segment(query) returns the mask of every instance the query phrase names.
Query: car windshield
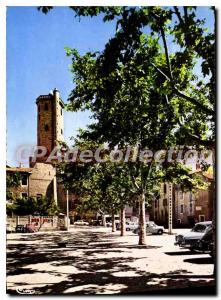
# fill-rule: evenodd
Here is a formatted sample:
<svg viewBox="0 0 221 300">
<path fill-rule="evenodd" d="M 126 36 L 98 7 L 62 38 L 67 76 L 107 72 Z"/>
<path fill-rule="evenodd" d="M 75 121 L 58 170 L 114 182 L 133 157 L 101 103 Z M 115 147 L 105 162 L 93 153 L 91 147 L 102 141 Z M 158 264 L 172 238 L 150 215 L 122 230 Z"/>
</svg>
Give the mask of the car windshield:
<svg viewBox="0 0 221 300">
<path fill-rule="evenodd" d="M 146 224 L 147 227 L 151 226 L 155 226 L 156 224 L 154 222 L 150 222 Z"/>
<path fill-rule="evenodd" d="M 204 232 L 206 230 L 206 226 L 202 224 L 196 224 L 191 231 L 196 232 Z"/>
</svg>

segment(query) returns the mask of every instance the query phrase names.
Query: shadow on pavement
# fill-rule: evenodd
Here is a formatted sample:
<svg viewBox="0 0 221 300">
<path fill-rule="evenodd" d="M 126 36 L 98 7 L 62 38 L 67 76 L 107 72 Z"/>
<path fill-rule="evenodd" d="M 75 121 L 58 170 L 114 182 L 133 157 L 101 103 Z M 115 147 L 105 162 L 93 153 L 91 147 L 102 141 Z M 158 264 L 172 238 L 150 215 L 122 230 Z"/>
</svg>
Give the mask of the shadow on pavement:
<svg viewBox="0 0 221 300">
<path fill-rule="evenodd" d="M 78 232 L 76 236 L 71 233 L 65 233 L 65 240 L 71 240 L 74 247 L 62 249 L 57 246 L 57 238 L 62 237 L 58 235 L 39 234 L 18 239 L 21 242 L 17 244 L 8 244 L 7 263 L 7 293 L 12 294 L 17 294 L 15 290 L 17 286 L 29 286 L 25 279 L 34 274 L 39 281 L 32 284 L 36 294 L 51 294 L 55 295 L 62 294 L 72 295 L 116 294 L 128 295 L 137 294 L 172 294 L 181 295 L 184 293 L 178 289 L 185 287 L 186 292 L 199 288 L 199 295 L 201 295 L 202 289 L 206 285 L 211 294 L 214 294 L 214 279 L 206 275 L 195 275 L 184 269 L 179 269 L 172 272 L 159 274 L 152 272 L 147 266 L 145 271 L 137 269 L 136 260 L 144 258 L 140 256 L 136 257 L 132 256 L 130 249 L 134 249 L 139 250 L 159 248 L 158 246 L 147 246 L 141 247 L 137 245 L 129 245 L 122 242 L 116 242 L 116 236 L 101 232 Z M 44 282 L 45 276 L 53 278 L 48 282 Z M 167 252 L 170 255 L 177 252 Z M 193 260 L 193 258 L 186 261 Z"/>
<path fill-rule="evenodd" d="M 188 255 L 198 255 L 200 254 L 196 252 L 186 251 L 176 251 L 174 252 L 163 252 L 167 255 L 175 256 L 179 255 L 177 256 Z"/>
<path fill-rule="evenodd" d="M 202 257 L 198 258 L 194 258 L 186 259 L 183 261 L 186 262 L 194 264 L 213 264 L 214 262 L 212 258 L 213 257 Z"/>
</svg>

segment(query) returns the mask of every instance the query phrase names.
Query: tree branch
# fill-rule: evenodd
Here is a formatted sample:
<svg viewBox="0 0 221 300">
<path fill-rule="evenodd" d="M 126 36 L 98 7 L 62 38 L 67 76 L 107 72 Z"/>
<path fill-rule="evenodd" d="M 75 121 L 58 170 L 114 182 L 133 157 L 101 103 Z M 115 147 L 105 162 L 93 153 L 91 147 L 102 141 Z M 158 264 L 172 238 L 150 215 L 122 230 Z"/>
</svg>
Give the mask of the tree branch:
<svg viewBox="0 0 221 300">
<path fill-rule="evenodd" d="M 177 6 L 174 6 L 175 14 L 176 14 L 178 18 L 180 23 L 184 25 L 184 23 L 179 10 Z"/>
<path fill-rule="evenodd" d="M 192 97 L 188 96 L 181 92 L 174 86 L 172 86 L 173 91 L 178 95 L 176 96 L 180 96 L 180 97 L 185 99 L 187 100 L 196 106 L 197 106 L 203 111 L 212 116 L 214 115 L 214 111 L 211 109 L 202 104 L 196 99 Z"/>
<path fill-rule="evenodd" d="M 177 89 L 174 84 L 173 80 L 166 75 L 162 70 L 153 63 L 151 61 L 151 65 L 153 65 L 157 71 L 163 75 L 169 82 L 170 80 L 172 90 L 173 90 L 176 95 L 188 101 L 199 108 L 206 113 L 212 116 L 214 115 L 214 111 L 211 109 L 207 107 L 202 104 L 196 99 L 192 97 L 186 95 Z"/>
<path fill-rule="evenodd" d="M 186 130 L 187 135 L 192 139 L 196 141 L 200 144 L 204 146 L 214 147 L 215 142 L 213 141 L 207 140 L 203 140 L 198 136 L 187 131 Z M 181 127 L 185 125 L 179 120 L 179 122 L 178 120 L 179 124 Z"/>
<path fill-rule="evenodd" d="M 169 73 L 169 76 L 167 75 L 161 70 L 153 64 L 154 66 L 165 78 L 171 82 L 171 86 L 173 90 L 176 94 L 177 95 L 186 100 L 199 107 L 201 110 L 210 115 L 214 115 L 214 111 L 211 109 L 207 107 L 202 104 L 197 100 L 196 99 L 186 95 L 179 91 L 175 86 L 175 84 L 173 80 L 172 70 L 171 67 L 169 55 L 167 44 L 165 34 L 162 23 L 160 20 L 160 17 L 153 13 L 153 15 L 155 19 L 158 23 L 162 37 L 163 41 L 164 49 L 165 52 L 167 65 Z M 180 14 L 178 10 L 178 15 Z M 176 11 L 175 7 L 174 8 Z"/>
<path fill-rule="evenodd" d="M 173 78 L 172 71 L 170 62 L 169 53 L 167 45 L 165 33 L 162 22 L 160 19 L 159 15 L 158 17 L 154 12 L 153 14 L 154 18 L 157 20 L 159 27 L 163 42 L 164 48 L 167 64 L 167 65 L 169 72 L 169 76 L 172 80 Z"/>
</svg>

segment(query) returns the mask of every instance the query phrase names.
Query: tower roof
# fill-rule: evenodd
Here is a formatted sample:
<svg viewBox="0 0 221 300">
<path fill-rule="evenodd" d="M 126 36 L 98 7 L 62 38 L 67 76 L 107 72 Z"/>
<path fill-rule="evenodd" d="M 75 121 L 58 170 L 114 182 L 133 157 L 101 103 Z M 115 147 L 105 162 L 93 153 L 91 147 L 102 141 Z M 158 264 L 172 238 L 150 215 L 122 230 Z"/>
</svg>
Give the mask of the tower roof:
<svg viewBox="0 0 221 300">
<path fill-rule="evenodd" d="M 50 93 L 46 95 L 42 95 L 38 96 L 38 98 L 36 99 L 36 103 L 37 105 L 40 100 L 50 100 L 54 98 L 54 95 Z M 63 101 L 60 97 L 59 95 L 59 100 L 60 104 L 62 107 L 63 109 L 65 106 L 65 105 Z M 59 91 L 56 89 L 54 89 L 54 91 Z"/>
</svg>

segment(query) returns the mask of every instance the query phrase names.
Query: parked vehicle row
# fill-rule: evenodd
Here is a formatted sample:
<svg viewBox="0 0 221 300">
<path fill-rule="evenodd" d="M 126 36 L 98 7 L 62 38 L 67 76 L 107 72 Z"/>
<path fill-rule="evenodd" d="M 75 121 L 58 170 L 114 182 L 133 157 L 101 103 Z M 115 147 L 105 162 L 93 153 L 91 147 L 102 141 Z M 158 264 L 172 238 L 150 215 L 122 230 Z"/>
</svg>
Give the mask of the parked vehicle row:
<svg viewBox="0 0 221 300">
<path fill-rule="evenodd" d="M 31 224 L 26 224 L 24 225 L 20 224 L 15 226 L 17 227 L 10 226 L 12 225 L 7 224 L 6 231 L 8 233 L 14 233 L 12 232 L 19 233 L 33 233 L 38 231 L 38 229 L 35 225 Z"/>
</svg>

